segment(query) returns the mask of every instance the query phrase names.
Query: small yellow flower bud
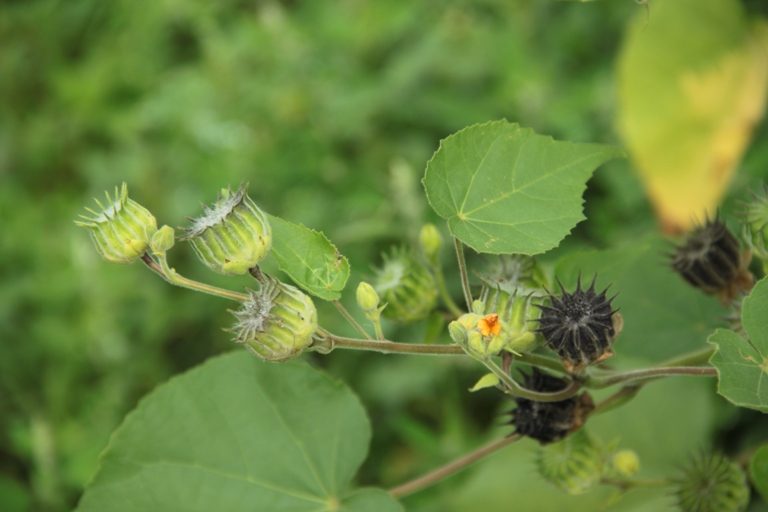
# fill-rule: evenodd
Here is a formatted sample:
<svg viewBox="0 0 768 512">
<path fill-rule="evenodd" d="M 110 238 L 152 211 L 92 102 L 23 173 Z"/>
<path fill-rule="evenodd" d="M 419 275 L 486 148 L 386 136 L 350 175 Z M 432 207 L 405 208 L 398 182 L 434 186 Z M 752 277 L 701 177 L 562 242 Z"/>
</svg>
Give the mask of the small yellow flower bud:
<svg viewBox="0 0 768 512">
<path fill-rule="evenodd" d="M 425 256 L 430 263 L 435 264 L 438 260 L 439 251 L 442 245 L 442 238 L 438 229 L 434 224 L 428 223 L 423 226 L 420 232 L 419 240 L 421 248 Z"/>
<path fill-rule="evenodd" d="M 466 327 L 462 322 L 458 321 L 452 321 L 448 327 L 450 336 L 455 343 L 462 346 L 466 346 L 468 339 L 468 331 Z"/>
<path fill-rule="evenodd" d="M 154 253 L 162 253 L 166 252 L 172 248 L 175 242 L 174 237 L 174 230 L 169 226 L 165 225 L 153 234 L 151 242 L 151 248 Z"/>
<path fill-rule="evenodd" d="M 375 310 L 378 306 L 380 301 L 378 295 L 372 286 L 365 282 L 361 282 L 357 288 L 356 297 L 358 306 L 365 311 Z"/>
<path fill-rule="evenodd" d="M 614 453 L 612 460 L 612 467 L 619 475 L 628 478 L 633 476 L 638 472 L 640 465 L 638 455 L 632 450 L 622 450 Z"/>
<path fill-rule="evenodd" d="M 76 225 L 90 229 L 92 238 L 97 249 L 103 258 L 110 262 L 120 264 L 127 264 L 131 263 L 144 254 L 149 247 L 150 241 L 157 228 L 156 220 L 148 210 L 129 198 L 127 184 L 123 183 L 119 192 L 116 186 L 114 199 L 106 192 L 107 202 L 106 207 L 97 201 L 102 213 L 86 208 L 93 217 L 81 216 L 85 221 L 75 221 Z"/>
</svg>

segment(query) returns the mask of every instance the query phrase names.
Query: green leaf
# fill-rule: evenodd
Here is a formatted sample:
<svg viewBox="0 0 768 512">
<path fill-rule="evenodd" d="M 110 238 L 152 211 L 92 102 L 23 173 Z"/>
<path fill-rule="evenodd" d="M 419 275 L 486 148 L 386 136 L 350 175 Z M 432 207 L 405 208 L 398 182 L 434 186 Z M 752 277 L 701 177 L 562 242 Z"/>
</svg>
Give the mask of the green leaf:
<svg viewBox="0 0 768 512">
<path fill-rule="evenodd" d="M 768 278 L 758 282 L 750 294 L 744 301 L 742 309 L 742 322 L 747 339 L 731 331 L 719 328 L 707 341 L 717 348 L 709 362 L 718 370 L 718 393 L 736 405 L 750 408 L 768 413 Z"/>
<path fill-rule="evenodd" d="M 765 444 L 756 451 L 750 462 L 749 470 L 750 478 L 752 483 L 761 495 L 765 501 L 768 501 L 768 444 Z"/>
<path fill-rule="evenodd" d="M 323 234 L 300 225 L 293 224 L 272 215 L 268 215 L 273 234 L 273 239 L 271 252 L 278 263 L 279 267 L 293 279 L 296 284 L 312 295 L 327 300 L 338 300 L 349 276 L 350 270 L 349 262 Z"/>
<path fill-rule="evenodd" d="M 451 234 L 478 252 L 535 254 L 544 252 L 556 246 L 583 217 L 582 210 L 582 195 L 591 174 L 601 163 L 624 154 L 617 148 L 594 144 L 581 144 L 554 141 L 551 137 L 537 135 L 532 131 L 503 120 L 468 127 L 442 141 L 438 150 L 429 162 L 423 182 L 429 202 L 437 213 L 447 220 Z"/>
<path fill-rule="evenodd" d="M 473 387 L 469 389 L 470 392 L 474 392 L 482 389 L 496 386 L 499 382 L 499 377 L 492 373 L 488 373 L 479 379 Z"/>
<path fill-rule="evenodd" d="M 350 490 L 349 484 L 366 455 L 370 436 L 370 426 L 361 404 L 347 387 L 303 363 L 269 364 L 241 351 L 213 359 L 159 387 L 140 403 L 114 434 L 100 461 L 100 468 L 77 508 L 77 512 L 166 512 L 171 510 L 239 512 L 311 512 L 334 511 L 357 512 L 403 512 L 398 503 L 382 491 L 372 489 Z"/>
</svg>

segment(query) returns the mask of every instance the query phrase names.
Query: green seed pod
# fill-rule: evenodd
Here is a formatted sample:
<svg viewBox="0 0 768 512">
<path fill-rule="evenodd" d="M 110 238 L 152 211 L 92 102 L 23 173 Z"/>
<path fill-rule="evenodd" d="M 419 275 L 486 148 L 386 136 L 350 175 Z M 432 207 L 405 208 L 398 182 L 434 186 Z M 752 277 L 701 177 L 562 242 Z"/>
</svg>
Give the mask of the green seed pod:
<svg viewBox="0 0 768 512">
<path fill-rule="evenodd" d="M 746 474 L 741 468 L 721 454 L 701 453 L 691 458 L 684 470 L 684 474 L 677 481 L 677 488 L 675 492 L 679 507 L 685 512 L 739 512 L 745 510 L 749 502 L 749 487 Z"/>
<path fill-rule="evenodd" d="M 382 301 L 387 303 L 387 307 L 383 311 L 383 316 L 402 323 L 412 322 L 424 318 L 435 308 L 437 301 L 437 293 L 436 284 L 432 275 L 424 265 L 417 261 L 411 252 L 404 249 L 395 249 L 390 256 L 384 256 L 384 266 L 378 270 L 373 286 L 378 293 Z"/>
<path fill-rule="evenodd" d="M 174 230 L 170 226 L 164 225 L 153 235 L 150 245 L 153 252 L 156 253 L 164 253 L 171 249 L 175 243 L 174 234 Z"/>
<path fill-rule="evenodd" d="M 119 192 L 116 186 L 114 199 L 106 192 L 107 206 L 103 206 L 97 199 L 96 201 L 102 213 L 86 208 L 92 217 L 81 216 L 85 221 L 75 221 L 76 225 L 90 229 L 93 242 L 103 258 L 110 262 L 120 264 L 130 264 L 145 253 L 157 228 L 156 219 L 148 210 L 129 198 L 127 184 L 123 183 Z"/>
<path fill-rule="evenodd" d="M 754 254 L 763 260 L 768 260 L 768 187 L 763 183 L 763 191 L 762 195 L 749 191 L 754 199 L 749 203 L 742 203 L 744 209 L 739 213 L 742 218 L 743 230 L 743 238 L 748 244 Z"/>
<path fill-rule="evenodd" d="M 469 337 L 469 332 L 465 325 L 458 321 L 452 321 L 448 327 L 450 336 L 455 343 L 463 347 L 467 345 Z"/>
<path fill-rule="evenodd" d="M 583 428 L 561 441 L 542 447 L 539 451 L 537 461 L 539 474 L 545 479 L 566 493 L 573 495 L 584 493 L 599 484 L 605 471 L 605 458 L 602 447 Z"/>
<path fill-rule="evenodd" d="M 271 247 L 272 233 L 267 217 L 248 196 L 247 184 L 240 186 L 235 194 L 229 189 L 220 193 L 213 208 L 203 206 L 205 214 L 197 219 L 192 219 L 193 225 L 186 230 L 187 234 L 180 239 L 190 241 L 200 260 L 217 273 L 228 275 L 236 275 L 245 274 L 265 257 Z"/>
<path fill-rule="evenodd" d="M 285 284 L 270 276 L 263 275 L 262 286 L 258 293 L 249 289 L 249 299 L 241 303 L 241 309 L 233 313 L 238 321 L 231 331 L 237 333 L 236 342 L 243 344 L 258 356 L 267 361 L 283 362 L 297 356 L 312 343 L 312 337 L 317 328 L 317 316 L 316 309 L 310 297 L 291 285 Z"/>
<path fill-rule="evenodd" d="M 380 300 L 378 295 L 371 285 L 365 282 L 361 282 L 358 287 L 356 293 L 356 297 L 358 305 L 362 310 L 367 311 L 375 310 L 378 307 Z"/>
<path fill-rule="evenodd" d="M 424 225 L 421 229 L 419 238 L 420 246 L 427 260 L 433 265 L 437 263 L 439 255 L 439 251 L 442 245 L 442 238 L 438 229 L 434 224 L 429 223 Z"/>
<path fill-rule="evenodd" d="M 611 462 L 612 470 L 619 476 L 627 478 L 634 476 L 638 471 L 640 467 L 640 462 L 637 453 L 632 450 L 620 450 L 613 455 Z"/>
</svg>

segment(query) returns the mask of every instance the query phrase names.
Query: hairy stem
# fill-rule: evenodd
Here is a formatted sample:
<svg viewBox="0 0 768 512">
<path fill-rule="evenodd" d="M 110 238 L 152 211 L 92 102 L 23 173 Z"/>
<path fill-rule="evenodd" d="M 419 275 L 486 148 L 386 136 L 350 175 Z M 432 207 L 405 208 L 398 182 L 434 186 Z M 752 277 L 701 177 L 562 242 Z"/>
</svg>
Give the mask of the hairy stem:
<svg viewBox="0 0 768 512">
<path fill-rule="evenodd" d="M 512 435 L 492 442 L 468 454 L 418 478 L 389 490 L 389 493 L 395 498 L 400 498 L 432 485 L 454 474 L 490 454 L 520 439 L 521 435 Z"/>
<path fill-rule="evenodd" d="M 696 366 L 708 363 L 715 350 L 714 348 L 709 347 L 697 351 L 684 354 L 668 360 L 658 365 L 661 367 L 684 366 Z"/>
<path fill-rule="evenodd" d="M 712 367 L 671 366 L 669 367 L 660 367 L 636 370 L 604 376 L 588 376 L 586 383 L 587 387 L 593 389 L 599 389 L 622 383 L 679 375 L 702 376 L 717 376 L 717 370 Z"/>
<path fill-rule="evenodd" d="M 368 340 L 372 340 L 371 336 L 364 329 L 344 307 L 338 300 L 332 301 L 334 305 L 341 313 L 354 328 L 359 332 Z"/>
<path fill-rule="evenodd" d="M 462 243 L 454 236 L 454 243 L 456 251 L 459 268 L 464 295 L 467 306 L 467 311 L 472 311 L 472 303 L 473 301 L 470 289 L 466 264 Z"/>
<path fill-rule="evenodd" d="M 484 358 L 476 356 L 470 353 L 471 356 L 482 363 L 496 375 L 505 385 L 509 394 L 535 401 L 544 402 L 552 402 L 561 401 L 572 397 L 581 389 L 582 385 L 580 381 L 574 380 L 564 389 L 556 392 L 538 392 L 527 389 L 521 386 L 489 358 Z"/>
<path fill-rule="evenodd" d="M 327 349 L 329 351 L 335 348 L 344 348 L 371 351 L 390 354 L 413 354 L 436 355 L 464 355 L 465 353 L 461 347 L 454 345 L 431 345 L 399 343 L 386 340 L 376 341 L 342 337 L 327 333 L 322 343 L 329 345 Z"/>
<path fill-rule="evenodd" d="M 590 414 L 591 416 L 603 413 L 621 406 L 632 400 L 638 393 L 642 387 L 642 384 L 634 384 L 625 386 L 618 391 L 597 404 Z"/>
<path fill-rule="evenodd" d="M 249 298 L 248 295 L 202 283 L 183 277 L 168 265 L 166 257 L 164 253 L 158 255 L 159 265 L 152 258 L 147 252 L 140 258 L 148 267 L 159 275 L 168 282 L 174 285 L 193 290 L 241 302 L 245 301 Z"/>
</svg>

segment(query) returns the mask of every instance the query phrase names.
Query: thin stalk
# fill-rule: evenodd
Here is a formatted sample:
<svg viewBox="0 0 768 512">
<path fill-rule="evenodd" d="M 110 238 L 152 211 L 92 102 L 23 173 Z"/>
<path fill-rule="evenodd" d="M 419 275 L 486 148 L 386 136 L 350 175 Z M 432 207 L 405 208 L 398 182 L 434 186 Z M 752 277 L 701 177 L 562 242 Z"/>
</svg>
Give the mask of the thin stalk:
<svg viewBox="0 0 768 512">
<path fill-rule="evenodd" d="M 623 387 L 618 391 L 597 404 L 590 414 L 590 416 L 600 414 L 621 406 L 633 399 L 638 393 L 642 387 L 642 384 L 637 384 L 635 385 L 628 385 Z"/>
<path fill-rule="evenodd" d="M 464 349 L 456 345 L 436 345 L 414 344 L 401 343 L 384 340 L 380 341 L 349 338 L 328 334 L 323 341 L 329 345 L 329 350 L 336 348 L 344 348 L 371 351 L 390 354 L 413 354 L 436 355 L 465 355 Z"/>
<path fill-rule="evenodd" d="M 338 300 L 332 301 L 334 305 L 356 330 L 362 334 L 367 340 L 372 340 L 371 336 L 364 329 L 352 316 L 344 307 Z"/>
<path fill-rule="evenodd" d="M 152 270 L 162 277 L 166 281 L 174 285 L 193 290 L 241 302 L 248 300 L 248 295 L 202 283 L 183 277 L 173 269 L 169 267 L 165 254 L 158 255 L 159 265 L 151 258 L 147 252 L 142 257 L 142 261 Z"/>
<path fill-rule="evenodd" d="M 561 401 L 572 397 L 580 390 L 582 386 L 581 382 L 574 380 L 563 390 L 555 392 L 536 392 L 525 388 L 521 386 L 489 358 L 483 358 L 470 353 L 469 355 L 485 365 L 489 369 L 505 384 L 508 389 L 510 394 L 534 401 L 545 402 L 550 402 Z"/>
<path fill-rule="evenodd" d="M 466 264 L 462 243 L 454 236 L 454 243 L 456 251 L 459 268 L 464 295 L 467 306 L 467 311 L 472 311 L 472 303 L 473 301 L 470 289 Z"/>
<path fill-rule="evenodd" d="M 520 435 L 515 434 L 492 442 L 435 470 L 413 480 L 389 490 L 390 495 L 396 498 L 400 498 L 415 492 L 439 482 L 465 468 L 492 453 L 520 439 Z"/>
<path fill-rule="evenodd" d="M 678 375 L 703 376 L 716 376 L 717 372 L 715 368 L 711 367 L 702 367 L 681 366 L 677 367 L 660 367 L 636 370 L 599 377 L 597 376 L 589 376 L 586 383 L 587 387 L 593 389 L 599 389 L 622 383 Z"/>
<path fill-rule="evenodd" d="M 380 317 L 380 313 L 377 313 L 377 314 L 372 322 L 373 322 L 376 335 L 377 339 L 380 341 L 386 340 L 385 339 L 381 325 Z"/>
<path fill-rule="evenodd" d="M 529 365 L 547 369 L 566 374 L 568 373 L 559 360 L 543 355 L 531 353 L 522 353 L 518 355 L 513 356 L 513 362 L 517 362 Z"/>
<path fill-rule="evenodd" d="M 659 364 L 660 367 L 687 366 L 696 366 L 708 363 L 715 350 L 714 348 L 709 347 L 673 358 Z"/>
<path fill-rule="evenodd" d="M 463 315 L 464 313 L 457 305 L 450 295 L 446 286 L 444 277 L 441 266 L 439 262 L 432 265 L 432 266 L 440 294 L 446 306 L 454 317 L 457 318 Z"/>
<path fill-rule="evenodd" d="M 614 486 L 626 491 L 632 489 L 638 488 L 661 487 L 673 485 L 671 481 L 663 479 L 653 480 L 623 480 L 607 478 L 603 478 L 601 481 L 602 484 Z"/>
</svg>

